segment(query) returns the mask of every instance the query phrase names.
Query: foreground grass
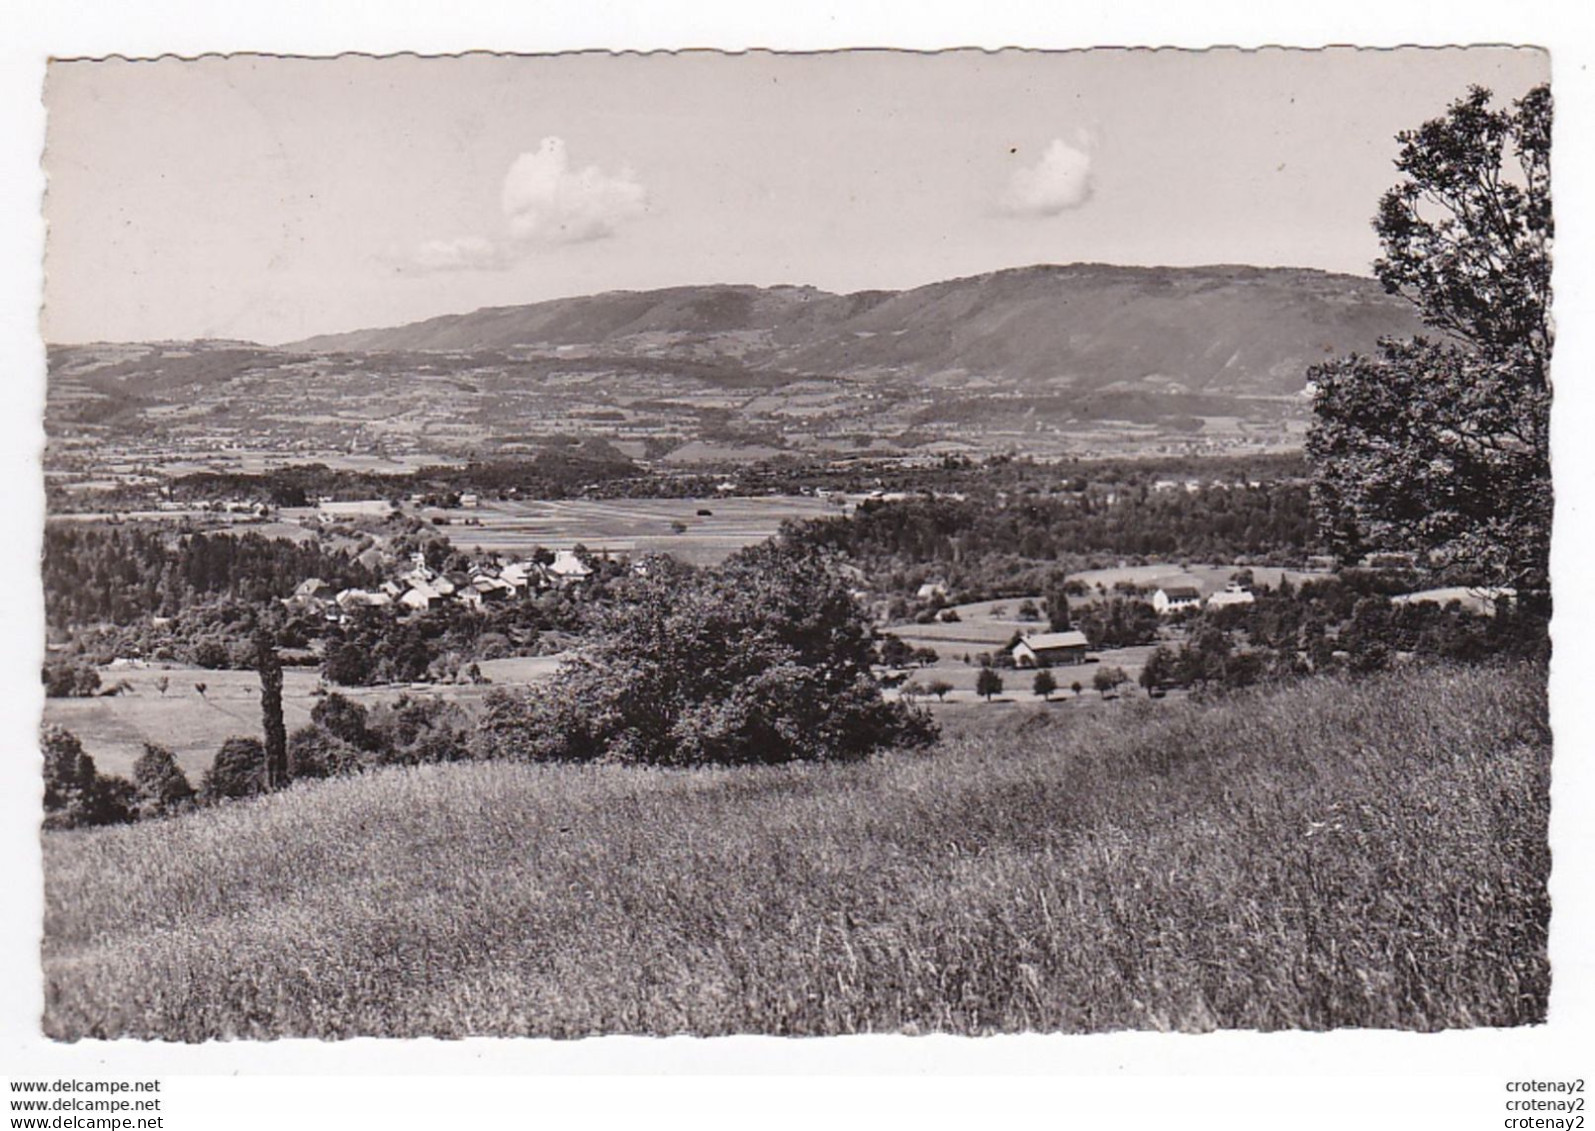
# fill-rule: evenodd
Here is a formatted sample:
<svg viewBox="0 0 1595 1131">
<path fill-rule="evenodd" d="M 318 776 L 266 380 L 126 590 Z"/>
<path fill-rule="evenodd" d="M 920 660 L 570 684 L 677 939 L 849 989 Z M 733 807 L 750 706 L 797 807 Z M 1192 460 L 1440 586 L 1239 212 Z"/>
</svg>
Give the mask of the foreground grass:
<svg viewBox="0 0 1595 1131">
<path fill-rule="evenodd" d="M 386 771 L 164 823 L 46 835 L 46 1032 L 57 1038 L 524 1034 L 938 1031 L 1500 1026 L 1542 1021 L 1547 1007 L 1548 737 L 1542 668 L 1510 671 L 1411 671 L 1354 684 L 1325 679 L 1212 706 L 1144 702 L 1119 712 L 968 721 L 937 750 L 850 766 L 695 772 L 487 764 Z"/>
</svg>

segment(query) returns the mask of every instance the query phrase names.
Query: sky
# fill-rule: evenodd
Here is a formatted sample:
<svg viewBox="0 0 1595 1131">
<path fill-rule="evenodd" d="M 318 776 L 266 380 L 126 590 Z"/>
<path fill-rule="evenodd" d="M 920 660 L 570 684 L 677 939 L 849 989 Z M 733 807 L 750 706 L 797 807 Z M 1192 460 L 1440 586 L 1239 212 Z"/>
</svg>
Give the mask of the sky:
<svg viewBox="0 0 1595 1131">
<path fill-rule="evenodd" d="M 323 333 L 586 293 L 703 283 L 806 284 L 837 292 L 904 287 L 1031 263 L 1290 265 L 1369 275 L 1379 247 L 1369 224 L 1380 194 L 1395 182 L 1396 133 L 1438 115 L 1472 83 L 1508 99 L 1549 78 L 1549 56 L 1533 50 L 1478 49 L 1008 52 L 493 56 L 302 59 L 265 57 L 54 62 L 47 73 L 46 341 L 239 338 L 275 344 Z"/>
</svg>

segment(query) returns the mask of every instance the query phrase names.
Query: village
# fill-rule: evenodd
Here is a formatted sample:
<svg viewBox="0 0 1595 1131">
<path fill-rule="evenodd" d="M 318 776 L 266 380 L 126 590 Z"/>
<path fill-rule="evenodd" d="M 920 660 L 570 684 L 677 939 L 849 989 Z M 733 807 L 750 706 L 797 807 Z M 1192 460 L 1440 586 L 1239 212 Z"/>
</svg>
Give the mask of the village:
<svg viewBox="0 0 1595 1131">
<path fill-rule="evenodd" d="M 394 608 L 415 612 L 431 611 L 452 603 L 474 612 L 519 596 L 577 584 L 594 572 L 575 550 L 564 549 L 551 552 L 549 561 L 513 561 L 502 566 L 475 560 L 467 570 L 441 571 L 428 566 L 424 552 L 412 553 L 410 569 L 396 578 L 385 581 L 376 589 L 350 588 L 336 590 L 321 578 L 308 578 L 281 602 L 290 612 L 318 614 L 345 624 L 356 610 Z"/>
</svg>

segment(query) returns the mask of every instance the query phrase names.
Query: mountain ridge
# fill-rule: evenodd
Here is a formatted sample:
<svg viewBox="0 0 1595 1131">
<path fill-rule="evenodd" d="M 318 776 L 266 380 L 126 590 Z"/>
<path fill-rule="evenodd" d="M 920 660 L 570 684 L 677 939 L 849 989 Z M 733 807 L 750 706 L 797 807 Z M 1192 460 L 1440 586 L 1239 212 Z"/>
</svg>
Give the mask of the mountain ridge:
<svg viewBox="0 0 1595 1131">
<path fill-rule="evenodd" d="M 942 375 L 984 375 L 1052 388 L 1148 387 L 1267 394 L 1299 392 L 1311 363 L 1344 353 L 1371 350 L 1382 336 L 1409 336 L 1422 328 L 1411 305 L 1369 278 L 1308 268 L 1239 266 L 1143 267 L 1087 263 L 1028 265 L 936 282 L 902 290 L 870 290 L 839 294 L 804 285 L 711 284 L 615 291 L 441 315 L 406 324 L 315 336 L 275 348 L 310 353 L 451 352 L 486 349 L 566 351 L 579 348 L 652 356 L 728 360 L 749 368 L 840 376 L 880 374 L 929 379 Z"/>
</svg>

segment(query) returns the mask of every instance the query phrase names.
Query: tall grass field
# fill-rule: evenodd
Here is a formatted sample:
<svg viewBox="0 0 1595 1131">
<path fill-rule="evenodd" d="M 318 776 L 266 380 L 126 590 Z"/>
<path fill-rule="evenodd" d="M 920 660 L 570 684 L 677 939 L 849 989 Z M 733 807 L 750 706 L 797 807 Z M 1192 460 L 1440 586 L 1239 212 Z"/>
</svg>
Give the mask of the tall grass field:
<svg viewBox="0 0 1595 1131">
<path fill-rule="evenodd" d="M 46 834 L 45 1031 L 53 1037 L 226 1038 L 393 1036 L 1061 1031 L 1514 1026 L 1546 1017 L 1549 733 L 1543 667 L 1509 669 L 1411 669 L 1355 682 L 1325 678 L 1209 704 L 1132 701 L 1113 711 L 970 715 L 935 748 L 848 765 L 693 771 L 484 763 L 393 769 L 149 824 Z"/>
</svg>

